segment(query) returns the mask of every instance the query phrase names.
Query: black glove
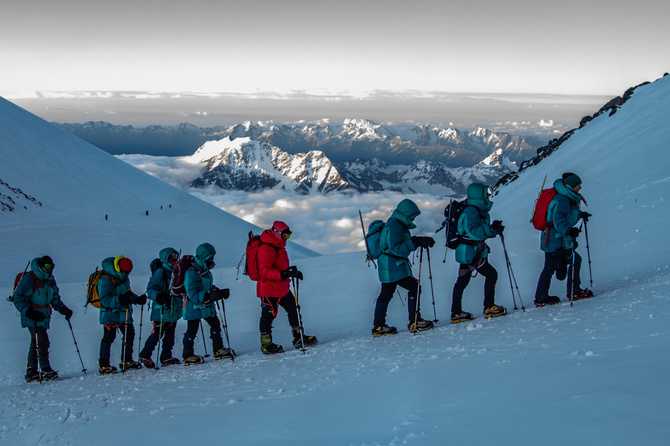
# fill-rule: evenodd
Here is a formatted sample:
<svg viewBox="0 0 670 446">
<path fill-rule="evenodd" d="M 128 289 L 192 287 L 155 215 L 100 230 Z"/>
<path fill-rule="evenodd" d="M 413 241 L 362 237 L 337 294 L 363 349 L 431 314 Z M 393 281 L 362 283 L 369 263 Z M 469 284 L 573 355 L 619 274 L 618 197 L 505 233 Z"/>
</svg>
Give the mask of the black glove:
<svg viewBox="0 0 670 446">
<path fill-rule="evenodd" d="M 68 322 L 69 321 L 73 314 L 73 311 L 69 308 L 67 306 L 63 306 L 59 311 L 65 318 Z"/>
<path fill-rule="evenodd" d="M 295 273 L 295 278 L 298 280 L 303 280 L 304 278 L 303 273 L 299 271 L 297 271 L 296 275 Z"/>
<path fill-rule="evenodd" d="M 567 235 L 573 237 L 573 238 L 577 238 L 579 236 L 580 232 L 580 230 L 576 227 L 572 227 L 567 231 Z"/>
<path fill-rule="evenodd" d="M 502 234 L 504 230 L 505 226 L 503 225 L 501 220 L 494 220 L 491 226 L 498 234 Z"/>
<path fill-rule="evenodd" d="M 135 297 L 131 290 L 127 291 L 123 294 L 118 297 L 119 302 L 121 306 L 125 306 L 130 305 L 133 301 Z"/>
<path fill-rule="evenodd" d="M 219 289 L 217 288 L 207 293 L 206 292 L 205 300 L 213 302 L 214 301 L 218 301 L 222 299 L 226 299 L 229 297 L 230 293 L 229 289 Z"/>
<path fill-rule="evenodd" d="M 171 299 L 169 294 L 160 292 L 162 293 L 157 294 L 155 301 L 160 305 L 165 307 L 168 308 L 171 306 Z"/>
<path fill-rule="evenodd" d="M 581 215 L 581 219 L 582 217 L 583 221 L 587 222 L 588 220 L 588 219 L 593 215 L 587 212 L 582 212 Z"/>
<path fill-rule="evenodd" d="M 138 305 L 144 305 L 147 301 L 147 295 L 145 294 L 141 294 L 143 295 L 137 296 L 135 295 L 134 299 L 134 303 Z"/>
<path fill-rule="evenodd" d="M 282 280 L 293 277 L 296 277 L 297 273 L 299 272 L 296 266 L 290 266 L 288 269 L 280 271 L 280 276 Z"/>
<path fill-rule="evenodd" d="M 26 312 L 25 316 L 29 319 L 33 320 L 35 322 L 39 322 L 45 319 L 46 315 L 42 312 L 34 309 L 31 307 L 29 307 Z"/>
<path fill-rule="evenodd" d="M 411 239 L 415 247 L 418 248 L 420 247 L 427 248 L 433 247 L 435 243 L 434 239 L 432 237 L 424 236 L 412 236 Z"/>
</svg>

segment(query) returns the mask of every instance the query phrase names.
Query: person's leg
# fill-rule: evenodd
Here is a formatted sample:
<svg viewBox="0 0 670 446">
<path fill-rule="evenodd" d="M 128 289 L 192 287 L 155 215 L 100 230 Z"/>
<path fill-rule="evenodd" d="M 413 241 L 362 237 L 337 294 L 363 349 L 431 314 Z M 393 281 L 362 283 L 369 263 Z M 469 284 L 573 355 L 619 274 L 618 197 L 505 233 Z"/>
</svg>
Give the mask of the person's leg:
<svg viewBox="0 0 670 446">
<path fill-rule="evenodd" d="M 101 341 L 100 347 L 99 364 L 100 367 L 109 367 L 110 365 L 111 347 L 116 337 L 117 325 L 103 325 L 103 337 Z"/>
<path fill-rule="evenodd" d="M 187 328 L 184 334 L 182 343 L 183 345 L 183 352 L 182 356 L 184 360 L 194 355 L 194 340 L 196 336 L 201 323 L 200 319 L 187 321 Z"/>
<path fill-rule="evenodd" d="M 497 282 L 498 276 L 497 270 L 487 261 L 477 270 L 481 275 L 485 277 L 484 292 L 484 308 L 489 308 L 495 305 L 495 287 Z"/>
<path fill-rule="evenodd" d="M 217 315 L 205 318 L 205 320 L 210 327 L 210 338 L 212 342 L 213 354 L 217 352 L 223 348 L 222 329 L 221 323 Z"/>
<path fill-rule="evenodd" d="M 462 297 L 465 289 L 469 283 L 471 278 L 471 270 L 469 265 L 465 265 L 461 264 L 458 271 L 458 277 L 453 289 L 452 296 L 452 304 L 451 311 L 452 315 L 456 315 L 463 312 L 462 305 Z"/>
<path fill-rule="evenodd" d="M 543 269 L 539 277 L 535 295 L 535 300 L 541 300 L 547 298 L 549 295 L 551 280 L 558 266 L 561 259 L 552 253 L 545 253 L 545 260 Z"/>
<path fill-rule="evenodd" d="M 381 283 L 381 290 L 376 302 L 374 313 L 374 320 L 373 324 L 375 327 L 382 326 L 386 324 L 386 316 L 389 303 L 393 296 L 397 286 L 396 282 L 390 283 Z"/>
</svg>

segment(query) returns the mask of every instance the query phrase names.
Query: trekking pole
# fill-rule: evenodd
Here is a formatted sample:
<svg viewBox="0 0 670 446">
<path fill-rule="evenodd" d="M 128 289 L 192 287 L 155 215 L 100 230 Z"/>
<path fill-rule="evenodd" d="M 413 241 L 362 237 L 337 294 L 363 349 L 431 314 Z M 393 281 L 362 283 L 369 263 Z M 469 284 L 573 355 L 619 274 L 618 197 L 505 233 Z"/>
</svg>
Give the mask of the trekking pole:
<svg viewBox="0 0 670 446">
<path fill-rule="evenodd" d="M 206 341 L 205 343 L 204 336 L 204 331 L 202 325 L 202 320 L 199 321 L 200 325 L 201 335 L 203 341 L 204 351 L 205 349 L 205 354 L 204 356 L 205 358 L 210 356 L 207 352 Z"/>
<path fill-rule="evenodd" d="M 418 331 L 417 327 L 418 319 L 418 314 L 420 310 L 421 281 L 422 260 L 423 256 L 423 245 L 420 249 L 419 260 L 419 272 L 417 282 L 418 282 L 417 297 L 414 319 L 414 331 L 413 333 L 415 336 Z"/>
<path fill-rule="evenodd" d="M 586 245 L 588 262 L 590 278 L 590 285 L 592 289 L 593 287 L 591 261 L 590 250 L 588 233 L 587 224 L 587 220 L 583 220 L 584 224 L 584 229 L 586 241 Z"/>
<path fill-rule="evenodd" d="M 369 266 L 369 261 L 373 261 L 372 262 L 375 267 L 377 270 L 377 266 L 374 260 L 374 259 L 371 258 L 369 250 L 367 243 L 366 234 L 363 219 L 361 212 L 359 208 L 359 216 L 363 233 L 364 237 L 364 241 L 366 249 L 367 256 L 366 257 L 366 261 L 368 261 L 368 268 Z"/>
<path fill-rule="evenodd" d="M 38 374 L 39 378 L 38 378 L 40 385 L 42 382 L 42 370 L 40 362 L 39 345 L 38 335 L 37 330 L 37 321 L 34 321 L 35 335 L 35 347 L 37 360 L 38 370 Z"/>
<path fill-rule="evenodd" d="M 520 292 L 518 286 L 513 270 L 509 256 L 506 247 L 504 240 L 504 235 L 500 234 L 501 241 L 502 243 L 507 265 L 508 271 L 508 275 L 510 279 L 510 286 L 512 291 L 512 295 L 514 303 L 515 309 L 518 309 L 516 303 L 514 296 L 514 292 L 512 288 L 512 280 L 514 283 L 514 287 L 516 288 L 516 292 L 519 298 L 520 303 L 523 311 L 525 314 L 525 307 L 521 298 Z"/>
<path fill-rule="evenodd" d="M 144 303 L 141 306 L 140 320 L 139 329 L 139 336 L 138 347 L 138 351 L 140 351 L 142 350 L 142 346 L 141 342 L 142 336 L 143 316 Z"/>
<path fill-rule="evenodd" d="M 571 279 L 570 288 L 568 296 L 570 302 L 570 306 L 573 307 L 574 286 L 575 268 L 575 254 L 576 252 L 574 247 L 574 243 L 573 242 L 571 261 Z"/>
<path fill-rule="evenodd" d="M 426 248 L 426 252 L 427 256 L 429 271 L 429 279 L 431 287 L 432 301 L 433 308 L 434 312 L 434 318 L 433 322 L 437 324 L 438 320 L 436 314 L 436 308 L 435 303 L 434 290 L 432 274 L 432 270 L 430 256 L 430 248 Z"/>
<path fill-rule="evenodd" d="M 83 362 L 78 345 L 74 334 L 72 325 L 70 321 L 71 320 L 67 320 L 73 339 L 76 350 L 80 360 L 80 362 L 82 366 L 82 372 L 85 374 L 87 370 L 84 366 Z"/>
<path fill-rule="evenodd" d="M 13 289 L 11 296 L 7 297 L 7 301 L 9 302 L 11 306 L 14 300 L 15 294 L 19 284 L 23 277 L 27 272 L 27 270 L 30 265 L 30 261 L 29 261 L 26 266 L 23 272 L 22 272 L 18 281 Z"/>
<path fill-rule="evenodd" d="M 215 301 L 216 306 L 222 321 L 222 326 L 225 336 L 227 344 L 231 354 L 231 359 L 234 363 L 234 354 L 230 344 L 228 332 L 227 321 L 225 310 L 225 305 L 222 299 L 220 308 L 219 301 Z M 221 308 L 223 308 L 223 312 L 221 312 Z"/>
<path fill-rule="evenodd" d="M 294 294 L 297 314 L 298 318 L 300 332 L 301 340 L 301 347 L 302 345 L 301 351 L 306 355 L 306 350 L 304 344 L 303 330 L 304 331 L 300 310 L 299 299 L 298 295 L 299 293 L 299 284 L 300 280 L 298 279 L 292 278 L 292 282 L 294 290 Z M 296 284 L 297 281 L 297 286 Z"/>
<path fill-rule="evenodd" d="M 127 339 L 128 317 L 128 308 L 126 308 L 125 313 L 125 320 L 124 331 L 122 347 L 123 348 L 122 357 L 122 373 L 125 373 L 126 367 L 125 368 L 126 362 L 126 351 Z"/>
<path fill-rule="evenodd" d="M 161 343 L 162 337 L 163 324 L 164 310 L 164 306 L 161 305 L 161 313 L 159 330 L 158 334 L 159 336 L 157 350 L 156 357 L 157 359 L 155 364 L 156 364 L 155 368 L 156 370 L 159 368 L 158 365 L 160 358 Z M 155 332 L 155 327 L 154 330 Z"/>
</svg>

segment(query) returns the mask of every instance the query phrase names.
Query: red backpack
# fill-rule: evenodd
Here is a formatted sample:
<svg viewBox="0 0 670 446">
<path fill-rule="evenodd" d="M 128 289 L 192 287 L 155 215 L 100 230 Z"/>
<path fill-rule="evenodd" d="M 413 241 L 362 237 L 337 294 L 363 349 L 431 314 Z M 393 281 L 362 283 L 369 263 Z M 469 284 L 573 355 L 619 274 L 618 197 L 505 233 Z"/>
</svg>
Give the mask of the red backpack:
<svg viewBox="0 0 670 446">
<path fill-rule="evenodd" d="M 556 194 L 556 188 L 552 188 L 548 189 L 542 190 L 538 198 L 535 203 L 533 213 L 530 220 L 534 228 L 538 230 L 543 231 L 553 224 L 547 221 L 547 216 L 548 206 Z"/>
<path fill-rule="evenodd" d="M 258 266 L 258 250 L 262 243 L 261 240 L 260 235 L 255 235 L 251 230 L 248 235 L 249 239 L 246 246 L 246 262 L 243 274 L 248 276 L 253 281 L 260 281 L 260 274 Z"/>
<path fill-rule="evenodd" d="M 180 297 L 185 297 L 186 293 L 184 281 L 186 271 L 192 267 L 194 267 L 194 257 L 191 255 L 185 255 L 180 257 L 176 264 L 174 265 L 174 269 L 172 277 L 172 282 L 171 291 L 172 295 Z"/>
</svg>

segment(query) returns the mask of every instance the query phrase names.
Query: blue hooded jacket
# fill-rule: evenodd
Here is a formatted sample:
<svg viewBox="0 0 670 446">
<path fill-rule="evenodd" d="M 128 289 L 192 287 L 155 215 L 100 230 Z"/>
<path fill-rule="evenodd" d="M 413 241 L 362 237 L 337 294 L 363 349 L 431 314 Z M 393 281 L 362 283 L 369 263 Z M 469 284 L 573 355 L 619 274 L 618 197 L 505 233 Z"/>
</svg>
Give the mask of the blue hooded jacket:
<svg viewBox="0 0 670 446">
<path fill-rule="evenodd" d="M 183 316 L 185 320 L 197 320 L 214 316 L 217 314 L 213 303 L 204 303 L 206 293 L 212 290 L 213 280 L 210 270 L 215 265 L 212 261 L 208 267 L 208 262 L 216 253 L 214 248 L 210 243 L 205 243 L 197 247 L 194 259 L 195 267 L 187 270 L 185 274 L 185 287 L 187 296 L 185 304 Z"/>
<path fill-rule="evenodd" d="M 565 184 L 563 180 L 559 178 L 552 183 L 556 193 L 549 205 L 547 211 L 547 221 L 552 224 L 543 231 L 540 240 L 540 246 L 542 251 L 550 253 L 554 252 L 562 248 L 570 250 L 577 247 L 577 241 L 572 237 L 567 235 L 567 231 L 578 223 L 581 216 L 580 204 L 582 200 L 582 196 L 571 188 Z"/>
<path fill-rule="evenodd" d="M 119 301 L 119 297 L 131 289 L 129 278 L 115 269 L 115 257 L 110 257 L 102 260 L 102 269 L 105 274 L 98 280 L 98 292 L 101 305 L 99 319 L 101 325 L 113 325 L 133 322 L 132 315 L 132 304 L 122 306 Z"/>
<path fill-rule="evenodd" d="M 169 263 L 168 259 L 172 253 L 178 253 L 175 249 L 168 247 L 160 251 L 159 256 L 161 263 L 161 267 L 156 270 L 152 275 L 148 283 L 146 292 L 147 296 L 151 301 L 151 311 L 150 320 L 156 322 L 175 322 L 182 318 L 183 298 L 171 295 L 170 288 L 173 270 L 173 265 Z M 171 301 L 170 309 L 166 309 L 161 305 L 156 302 L 156 298 L 159 293 L 164 293 L 170 295 Z"/>
<path fill-rule="evenodd" d="M 483 242 L 487 239 L 496 237 L 499 233 L 490 226 L 490 217 L 489 212 L 493 206 L 493 202 L 489 200 L 487 192 L 488 186 L 480 183 L 474 183 L 468 186 L 467 193 L 467 202 L 468 206 L 464 209 L 458 221 L 457 226 L 458 233 L 473 241 L 481 242 L 480 246 L 470 243 L 462 243 L 456 248 L 455 255 L 456 261 L 461 264 L 472 264 L 478 261 L 478 249 L 481 249 L 481 261 L 486 259 L 489 252 L 489 247 Z"/>
<path fill-rule="evenodd" d="M 28 272 L 23 275 L 15 291 L 14 298 L 14 305 L 21 315 L 21 324 L 23 328 L 36 327 L 49 329 L 51 316 L 51 307 L 58 311 L 65 306 L 59 295 L 59 290 L 53 275 L 42 270 L 37 263 L 40 258 L 36 258 L 31 261 L 30 267 L 32 272 Z M 37 311 L 42 312 L 46 317 L 40 322 L 36 322 L 26 317 L 26 313 L 30 307 Z"/>
<path fill-rule="evenodd" d="M 380 246 L 382 250 L 382 254 L 378 260 L 378 272 L 379 280 L 383 283 L 391 283 L 412 275 L 408 257 L 416 248 L 411 240 L 410 229 L 417 228 L 413 221 L 421 213 L 418 207 L 412 200 L 404 199 L 398 205 L 386 223 L 380 234 Z"/>
</svg>

